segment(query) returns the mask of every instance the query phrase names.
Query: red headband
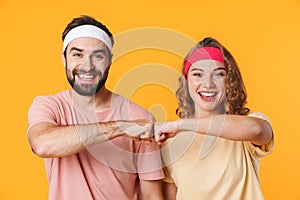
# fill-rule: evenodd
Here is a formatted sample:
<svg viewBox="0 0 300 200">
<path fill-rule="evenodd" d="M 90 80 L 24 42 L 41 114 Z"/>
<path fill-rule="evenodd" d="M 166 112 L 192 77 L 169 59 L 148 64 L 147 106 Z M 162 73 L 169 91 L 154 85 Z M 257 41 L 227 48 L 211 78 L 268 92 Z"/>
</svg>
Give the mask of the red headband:
<svg viewBox="0 0 300 200">
<path fill-rule="evenodd" d="M 213 47 L 202 47 L 193 51 L 188 57 L 185 61 L 184 68 L 183 66 L 185 78 L 187 75 L 191 65 L 197 61 L 202 60 L 215 60 L 220 62 L 224 64 L 224 59 L 221 50 L 217 48 Z"/>
</svg>

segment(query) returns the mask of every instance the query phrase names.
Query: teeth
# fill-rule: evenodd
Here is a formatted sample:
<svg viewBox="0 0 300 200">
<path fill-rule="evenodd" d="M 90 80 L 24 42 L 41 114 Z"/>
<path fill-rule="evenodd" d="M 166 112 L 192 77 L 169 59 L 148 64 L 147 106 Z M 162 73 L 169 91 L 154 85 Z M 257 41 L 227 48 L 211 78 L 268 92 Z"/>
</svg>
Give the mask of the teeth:
<svg viewBox="0 0 300 200">
<path fill-rule="evenodd" d="M 92 80 L 93 78 L 93 76 L 88 75 L 84 75 L 80 74 L 79 76 L 78 74 L 79 78 L 88 80 Z"/>
<path fill-rule="evenodd" d="M 211 97 L 215 95 L 215 93 L 201 92 L 200 94 L 203 96 L 207 97 Z"/>
</svg>

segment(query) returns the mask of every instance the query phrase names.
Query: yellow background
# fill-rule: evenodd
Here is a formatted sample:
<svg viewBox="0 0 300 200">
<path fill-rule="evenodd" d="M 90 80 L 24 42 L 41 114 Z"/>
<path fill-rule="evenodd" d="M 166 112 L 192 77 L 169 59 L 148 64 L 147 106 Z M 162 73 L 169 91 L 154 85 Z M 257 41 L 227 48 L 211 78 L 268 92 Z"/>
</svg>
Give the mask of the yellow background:
<svg viewBox="0 0 300 200">
<path fill-rule="evenodd" d="M 159 27 L 176 31 L 195 40 L 199 40 L 206 36 L 212 36 L 216 38 L 228 48 L 236 58 L 242 72 L 249 96 L 248 105 L 252 110 L 263 112 L 269 116 L 272 122 L 276 140 L 276 144 L 274 152 L 262 160 L 261 173 L 261 185 L 266 199 L 300 199 L 299 181 L 300 177 L 299 149 L 300 130 L 299 126 L 300 100 L 299 84 L 300 72 L 299 60 L 300 56 L 300 4 L 298 0 L 264 1 L 260 0 L 244 1 L 225 0 L 215 1 L 187 0 L 183 1 L 155 0 L 150 1 L 138 0 L 131 1 L 97 0 L 34 1 L 0 0 L 0 19 L 1 111 L 1 135 L 0 150 L 1 154 L 0 177 L 0 199 L 6 200 L 25 199 L 36 200 L 47 199 L 47 183 L 44 169 L 43 160 L 35 156 L 31 151 L 26 138 L 27 120 L 27 112 L 33 98 L 37 95 L 55 93 L 69 87 L 66 80 L 64 69 L 62 65 L 60 52 L 62 44 L 60 37 L 65 25 L 74 17 L 84 14 L 93 16 L 106 24 L 115 35 L 133 29 L 147 27 Z M 152 63 L 162 64 L 178 71 L 182 60 L 180 56 L 164 51 L 148 49 L 134 51 L 119 58 L 112 66 L 107 86 L 111 89 L 120 89 L 115 85 L 131 70 L 142 65 Z M 148 84 L 134 90 L 130 97 L 134 101 L 153 111 L 158 119 L 175 119 L 176 100 L 172 92 L 165 87 L 155 84 Z M 146 76 L 148 74 L 141 74 L 139 78 Z"/>
</svg>

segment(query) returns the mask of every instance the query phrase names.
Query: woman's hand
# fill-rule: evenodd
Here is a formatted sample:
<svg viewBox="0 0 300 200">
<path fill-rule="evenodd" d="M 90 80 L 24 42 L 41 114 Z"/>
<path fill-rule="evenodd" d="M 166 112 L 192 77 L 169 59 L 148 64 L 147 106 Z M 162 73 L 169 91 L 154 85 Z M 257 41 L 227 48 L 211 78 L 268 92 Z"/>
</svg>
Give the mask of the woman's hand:
<svg viewBox="0 0 300 200">
<path fill-rule="evenodd" d="M 155 133 L 154 134 L 155 139 L 158 143 L 159 144 L 163 143 L 166 139 L 174 137 L 178 133 L 179 127 L 179 120 L 175 120 L 177 121 L 160 122 L 156 122 L 154 128 Z"/>
</svg>

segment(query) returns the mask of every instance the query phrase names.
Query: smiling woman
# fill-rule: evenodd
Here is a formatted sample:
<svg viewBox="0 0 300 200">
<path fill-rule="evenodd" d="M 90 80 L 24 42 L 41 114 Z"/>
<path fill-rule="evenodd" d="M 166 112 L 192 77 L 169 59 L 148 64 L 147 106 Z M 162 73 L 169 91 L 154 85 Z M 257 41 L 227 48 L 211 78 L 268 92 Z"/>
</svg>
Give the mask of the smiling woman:
<svg viewBox="0 0 300 200">
<path fill-rule="evenodd" d="M 261 158 L 272 152 L 274 139 L 273 132 L 267 117 L 261 113 L 249 113 L 249 109 L 245 107 L 247 95 L 238 66 L 229 51 L 216 40 L 212 38 L 205 38 L 196 45 L 184 59 L 182 71 L 182 75 L 179 79 L 180 85 L 176 93 L 179 104 L 176 114 L 182 119 L 163 123 L 156 123 L 156 140 L 162 144 L 162 154 L 165 165 L 164 193 L 166 199 L 209 199 L 264 199 L 259 182 L 259 162 Z"/>
</svg>

